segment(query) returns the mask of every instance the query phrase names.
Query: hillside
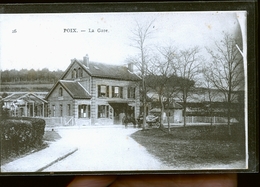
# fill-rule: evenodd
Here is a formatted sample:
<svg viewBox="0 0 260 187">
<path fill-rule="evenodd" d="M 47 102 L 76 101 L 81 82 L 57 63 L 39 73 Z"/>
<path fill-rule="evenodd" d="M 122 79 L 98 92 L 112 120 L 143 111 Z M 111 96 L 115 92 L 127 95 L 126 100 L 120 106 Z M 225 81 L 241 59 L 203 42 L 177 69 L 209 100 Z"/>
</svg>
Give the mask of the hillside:
<svg viewBox="0 0 260 187">
<path fill-rule="evenodd" d="M 42 83 L 22 84 L 18 82 L 17 83 L 7 84 L 9 83 L 0 84 L 0 92 L 49 92 L 52 87 L 55 84 L 47 83 Z"/>
<path fill-rule="evenodd" d="M 64 71 L 60 70 L 50 71 L 49 69 L 45 68 L 41 70 L 36 70 L 32 69 L 28 70 L 27 69 L 15 70 L 16 69 L 0 71 L 0 92 L 49 92 L 49 91 L 52 87 L 60 78 Z"/>
</svg>

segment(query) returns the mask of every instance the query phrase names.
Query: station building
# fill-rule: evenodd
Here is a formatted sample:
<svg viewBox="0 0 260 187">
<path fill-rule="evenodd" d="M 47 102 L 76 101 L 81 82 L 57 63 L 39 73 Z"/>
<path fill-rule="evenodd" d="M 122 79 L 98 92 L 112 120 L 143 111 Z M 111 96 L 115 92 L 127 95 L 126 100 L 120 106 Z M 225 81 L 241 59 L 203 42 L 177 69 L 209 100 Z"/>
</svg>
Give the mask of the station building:
<svg viewBox="0 0 260 187">
<path fill-rule="evenodd" d="M 77 124 L 95 125 L 102 124 L 122 124 L 122 118 L 126 115 L 136 118 L 140 112 L 140 104 L 139 85 L 141 78 L 133 72 L 133 64 L 128 64 L 128 66 L 109 65 L 109 64 L 95 62 L 89 61 L 88 55 L 85 55 L 82 60 L 72 59 L 70 64 L 60 79 L 52 88 L 46 97 L 48 104 L 49 117 L 65 117 L 69 116 L 74 117 Z"/>
</svg>

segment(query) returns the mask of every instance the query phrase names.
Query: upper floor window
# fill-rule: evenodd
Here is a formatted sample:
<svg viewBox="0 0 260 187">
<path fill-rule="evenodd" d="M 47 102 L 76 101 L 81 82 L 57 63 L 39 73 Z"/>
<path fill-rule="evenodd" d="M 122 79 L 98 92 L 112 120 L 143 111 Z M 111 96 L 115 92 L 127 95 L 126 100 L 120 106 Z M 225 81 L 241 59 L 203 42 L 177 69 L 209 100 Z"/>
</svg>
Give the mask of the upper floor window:
<svg viewBox="0 0 260 187">
<path fill-rule="evenodd" d="M 123 87 L 113 86 L 112 87 L 112 97 L 115 98 L 123 98 Z"/>
<path fill-rule="evenodd" d="M 62 97 L 63 95 L 63 90 L 60 86 L 59 91 L 59 96 Z"/>
<path fill-rule="evenodd" d="M 83 70 L 80 68 L 78 68 L 78 73 L 79 77 L 83 77 Z"/>
<path fill-rule="evenodd" d="M 71 73 L 72 76 L 70 77 L 74 78 L 78 78 L 78 71 L 75 69 L 73 69 Z"/>
<path fill-rule="evenodd" d="M 109 86 L 102 85 L 98 85 L 98 97 L 109 97 Z"/>
<path fill-rule="evenodd" d="M 128 98 L 135 98 L 135 88 L 133 87 L 128 87 Z"/>
</svg>

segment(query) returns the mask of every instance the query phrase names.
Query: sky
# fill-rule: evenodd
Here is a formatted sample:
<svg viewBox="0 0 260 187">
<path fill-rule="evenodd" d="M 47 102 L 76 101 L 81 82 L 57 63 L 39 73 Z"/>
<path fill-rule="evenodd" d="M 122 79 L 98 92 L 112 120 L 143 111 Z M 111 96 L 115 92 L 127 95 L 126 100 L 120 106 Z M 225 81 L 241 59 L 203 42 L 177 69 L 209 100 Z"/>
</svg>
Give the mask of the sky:
<svg viewBox="0 0 260 187">
<path fill-rule="evenodd" d="M 87 53 L 91 61 L 124 65 L 128 57 L 136 55 L 138 52 L 132 45 L 132 32 L 136 26 L 136 21 L 145 24 L 154 20 L 152 27 L 153 35 L 149 41 L 149 45 L 160 46 L 174 45 L 179 49 L 184 49 L 196 46 L 201 47 L 201 53 L 205 54 L 205 47 L 213 47 L 215 41 L 220 41 L 223 36 L 223 32 L 233 33 L 240 32 L 241 28 L 245 27 L 244 22 L 239 22 L 240 16 L 245 16 L 245 12 L 234 11 L 223 12 L 168 12 L 102 13 L 84 13 L 30 14 L 0 14 L 0 70 L 13 69 L 40 69 L 47 68 L 51 70 L 65 70 L 73 58 L 82 59 Z"/>
</svg>

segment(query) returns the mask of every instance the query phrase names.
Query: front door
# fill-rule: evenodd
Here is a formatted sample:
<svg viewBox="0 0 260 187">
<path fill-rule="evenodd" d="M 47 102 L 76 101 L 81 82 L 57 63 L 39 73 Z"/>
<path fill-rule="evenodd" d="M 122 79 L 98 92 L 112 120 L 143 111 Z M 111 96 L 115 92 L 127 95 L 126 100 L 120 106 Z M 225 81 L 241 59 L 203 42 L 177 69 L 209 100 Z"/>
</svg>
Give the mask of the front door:
<svg viewBox="0 0 260 187">
<path fill-rule="evenodd" d="M 114 124 L 122 124 L 122 121 L 120 121 L 120 112 L 119 108 L 114 108 Z"/>
<path fill-rule="evenodd" d="M 122 120 L 125 115 L 127 104 L 125 103 L 111 103 L 113 104 L 109 104 L 113 107 L 114 111 L 114 116 L 113 114 L 114 120 L 114 124 L 122 124 Z"/>
</svg>

